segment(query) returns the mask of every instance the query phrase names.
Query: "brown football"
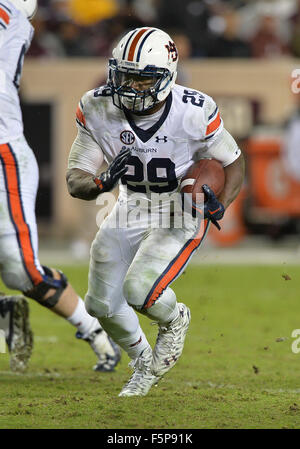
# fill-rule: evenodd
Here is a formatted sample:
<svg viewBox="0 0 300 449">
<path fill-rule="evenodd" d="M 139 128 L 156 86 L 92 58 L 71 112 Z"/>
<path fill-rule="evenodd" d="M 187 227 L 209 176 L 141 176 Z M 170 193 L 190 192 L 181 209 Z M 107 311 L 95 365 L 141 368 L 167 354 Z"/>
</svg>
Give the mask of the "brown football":
<svg viewBox="0 0 300 449">
<path fill-rule="evenodd" d="M 202 159 L 196 162 L 190 167 L 185 175 L 181 181 L 181 192 L 186 193 L 192 193 L 193 201 L 197 202 L 196 194 L 203 193 L 202 185 L 207 184 L 214 192 L 217 197 L 220 195 L 223 190 L 225 182 L 225 173 L 222 164 L 218 161 L 214 159 Z"/>
</svg>

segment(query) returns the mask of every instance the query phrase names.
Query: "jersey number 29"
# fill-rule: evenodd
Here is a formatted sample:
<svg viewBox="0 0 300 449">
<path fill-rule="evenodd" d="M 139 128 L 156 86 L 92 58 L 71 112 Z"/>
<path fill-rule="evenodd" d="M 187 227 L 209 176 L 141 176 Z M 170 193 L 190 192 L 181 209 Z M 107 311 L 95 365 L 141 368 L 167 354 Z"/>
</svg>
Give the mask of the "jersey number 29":
<svg viewBox="0 0 300 449">
<path fill-rule="evenodd" d="M 168 158 L 152 158 L 147 165 L 147 174 L 148 182 L 153 184 L 149 186 L 150 191 L 157 193 L 170 192 L 176 189 L 178 185 L 175 170 L 175 164 Z M 134 167 L 134 174 L 126 174 L 121 179 L 122 184 L 127 184 L 129 189 L 135 192 L 146 193 L 146 186 L 139 184 L 144 182 L 144 169 L 143 164 L 137 156 L 131 156 L 126 164 Z M 158 169 L 164 170 L 166 176 L 158 176 Z"/>
</svg>

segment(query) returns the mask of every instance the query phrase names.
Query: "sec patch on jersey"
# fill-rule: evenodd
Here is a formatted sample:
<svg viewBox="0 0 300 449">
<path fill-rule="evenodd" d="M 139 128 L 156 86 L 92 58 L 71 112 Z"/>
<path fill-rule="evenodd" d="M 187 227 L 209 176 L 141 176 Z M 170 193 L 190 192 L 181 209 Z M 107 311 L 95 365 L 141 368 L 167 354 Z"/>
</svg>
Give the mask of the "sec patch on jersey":
<svg viewBox="0 0 300 449">
<path fill-rule="evenodd" d="M 203 184 L 207 184 L 214 192 L 217 197 L 220 195 L 223 190 L 225 182 L 225 173 L 222 164 L 218 161 L 214 159 L 201 159 L 193 164 L 189 169 L 181 181 L 180 189 L 182 193 L 187 193 L 192 194 L 192 200 L 197 203 L 199 200 L 199 195 L 200 193 L 204 194 L 202 187 Z"/>
</svg>

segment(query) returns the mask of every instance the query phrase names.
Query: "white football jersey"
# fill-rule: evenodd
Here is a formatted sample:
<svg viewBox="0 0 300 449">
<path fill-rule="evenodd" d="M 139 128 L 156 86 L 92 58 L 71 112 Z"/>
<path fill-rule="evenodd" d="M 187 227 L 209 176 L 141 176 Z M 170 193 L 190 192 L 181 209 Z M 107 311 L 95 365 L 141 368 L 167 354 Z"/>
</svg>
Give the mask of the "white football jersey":
<svg viewBox="0 0 300 449">
<path fill-rule="evenodd" d="M 164 108 L 152 115 L 137 116 L 121 110 L 114 106 L 110 94 L 110 89 L 106 86 L 87 92 L 82 98 L 77 108 L 76 119 L 78 126 L 86 136 L 90 136 L 90 142 L 98 147 L 98 151 L 103 152 L 105 159 L 109 163 L 125 148 L 130 148 L 131 154 L 128 164 L 129 170 L 121 179 L 120 191 L 126 191 L 121 187 L 127 185 L 128 193 L 139 192 L 148 194 L 155 193 L 173 192 L 177 190 L 180 180 L 194 161 L 205 158 L 216 158 L 225 166 L 230 164 L 239 157 L 240 151 L 236 144 L 229 151 L 227 147 L 218 146 L 217 155 L 214 144 L 222 134 L 223 128 L 223 123 L 217 106 L 212 98 L 205 94 L 176 84 L 167 98 Z M 78 156 L 78 163 L 71 153 L 69 161 L 69 168 L 83 168 L 80 161 L 85 162 L 88 154 Z M 97 173 L 100 167 L 94 167 L 93 174 Z M 84 145 L 80 148 L 84 151 Z"/>
<path fill-rule="evenodd" d="M 25 55 L 30 45 L 34 31 L 33 27 L 23 13 L 17 9 L 9 0 L 1 0 L 0 3 L 0 143 L 6 143 L 21 136 L 23 132 L 23 127 L 18 90 Z"/>
</svg>

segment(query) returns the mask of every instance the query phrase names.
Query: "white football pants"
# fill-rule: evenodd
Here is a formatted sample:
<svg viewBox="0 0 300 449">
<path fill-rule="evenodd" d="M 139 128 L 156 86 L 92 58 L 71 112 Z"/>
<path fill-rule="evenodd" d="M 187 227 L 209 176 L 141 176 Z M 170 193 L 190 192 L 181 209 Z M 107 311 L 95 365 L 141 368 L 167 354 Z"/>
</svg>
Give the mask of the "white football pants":
<svg viewBox="0 0 300 449">
<path fill-rule="evenodd" d="M 39 176 L 37 163 L 34 155 L 23 136 L 6 144 L 0 144 L 0 271 L 2 279 L 8 288 L 16 289 L 22 291 L 27 291 L 43 280 L 42 276 L 44 272 L 38 260 L 38 239 L 35 212 L 35 203 Z"/>
<path fill-rule="evenodd" d="M 125 207 L 123 200 L 118 199 L 113 211 L 103 222 L 92 244 L 89 273 L 89 285 L 86 297 L 86 307 L 89 314 L 96 316 L 108 334 L 118 343 L 122 346 L 121 340 L 134 343 L 138 337 L 138 319 L 132 308 L 161 323 L 166 323 L 174 318 L 174 309 L 177 308 L 176 295 L 169 286 L 181 273 L 189 261 L 194 252 L 205 238 L 209 225 L 207 219 L 198 222 L 190 217 L 181 229 L 176 228 L 171 224 L 169 228 L 151 228 L 138 221 L 131 221 L 127 227 L 120 227 L 114 228 L 118 216 L 122 215 L 122 208 Z"/>
</svg>

